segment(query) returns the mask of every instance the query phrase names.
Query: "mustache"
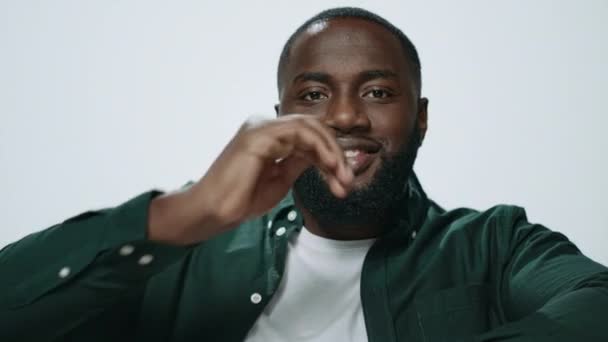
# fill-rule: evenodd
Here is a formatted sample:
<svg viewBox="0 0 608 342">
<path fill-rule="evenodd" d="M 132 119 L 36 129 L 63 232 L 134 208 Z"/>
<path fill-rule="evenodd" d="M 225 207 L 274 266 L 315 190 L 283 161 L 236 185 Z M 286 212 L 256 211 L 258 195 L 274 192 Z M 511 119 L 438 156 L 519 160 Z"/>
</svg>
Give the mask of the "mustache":
<svg viewBox="0 0 608 342">
<path fill-rule="evenodd" d="M 362 147 L 363 150 L 376 151 L 386 147 L 387 145 L 387 139 L 377 138 L 371 136 L 359 134 L 351 134 L 337 133 L 335 136 L 336 141 L 340 147 L 344 149 Z"/>
</svg>

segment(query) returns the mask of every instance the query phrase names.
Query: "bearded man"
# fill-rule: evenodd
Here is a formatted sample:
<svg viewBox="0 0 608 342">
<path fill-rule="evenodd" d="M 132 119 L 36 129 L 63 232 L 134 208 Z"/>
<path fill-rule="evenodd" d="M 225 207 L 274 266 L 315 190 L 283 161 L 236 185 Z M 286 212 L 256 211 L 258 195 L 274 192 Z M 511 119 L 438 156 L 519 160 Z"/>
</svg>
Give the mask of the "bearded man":
<svg viewBox="0 0 608 342">
<path fill-rule="evenodd" d="M 85 213 L 5 247 L 0 253 L 1 290 L 0 331 L 1 341 L 378 341 L 608 341 L 608 269 L 584 256 L 567 238 L 540 225 L 529 223 L 522 208 L 501 205 L 482 212 L 469 209 L 445 210 L 427 198 L 411 168 L 427 131 L 427 99 L 421 96 L 420 62 L 414 45 L 399 29 L 375 14 L 354 7 L 326 10 L 303 24 L 286 43 L 279 62 L 277 77 L 280 100 L 276 119 L 246 122 L 199 181 L 174 193 L 148 192 L 112 209 Z"/>
</svg>

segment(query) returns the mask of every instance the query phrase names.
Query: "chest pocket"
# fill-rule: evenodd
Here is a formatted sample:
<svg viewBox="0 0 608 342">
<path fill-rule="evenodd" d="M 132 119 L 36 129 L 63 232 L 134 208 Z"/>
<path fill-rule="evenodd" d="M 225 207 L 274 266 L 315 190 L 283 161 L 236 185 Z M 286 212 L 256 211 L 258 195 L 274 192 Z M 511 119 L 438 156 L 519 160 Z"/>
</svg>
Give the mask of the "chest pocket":
<svg viewBox="0 0 608 342">
<path fill-rule="evenodd" d="M 452 342 L 469 340 L 474 336 L 488 330 L 490 326 L 492 308 L 489 299 L 487 287 L 482 284 L 476 284 L 445 289 L 416 300 L 415 304 L 418 323 L 424 341 L 429 342 L 448 341 Z"/>
</svg>

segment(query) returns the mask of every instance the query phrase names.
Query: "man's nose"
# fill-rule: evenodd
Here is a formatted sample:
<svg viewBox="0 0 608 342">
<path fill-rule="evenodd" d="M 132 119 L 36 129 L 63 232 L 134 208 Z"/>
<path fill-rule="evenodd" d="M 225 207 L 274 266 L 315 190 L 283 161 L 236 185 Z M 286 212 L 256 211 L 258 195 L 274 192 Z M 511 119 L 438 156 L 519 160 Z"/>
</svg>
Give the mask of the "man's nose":
<svg viewBox="0 0 608 342">
<path fill-rule="evenodd" d="M 325 116 L 325 123 L 340 133 L 344 134 L 365 132 L 370 129 L 371 123 L 362 103 L 361 100 L 352 96 L 341 96 L 330 99 L 330 104 L 327 108 L 327 112 Z"/>
</svg>

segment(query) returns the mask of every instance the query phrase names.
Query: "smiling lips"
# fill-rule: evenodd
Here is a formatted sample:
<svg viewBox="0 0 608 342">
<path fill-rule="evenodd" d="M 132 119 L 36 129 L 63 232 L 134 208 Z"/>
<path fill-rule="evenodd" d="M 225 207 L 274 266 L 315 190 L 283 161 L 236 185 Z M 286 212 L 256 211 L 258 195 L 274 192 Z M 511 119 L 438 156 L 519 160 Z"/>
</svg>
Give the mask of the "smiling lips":
<svg viewBox="0 0 608 342">
<path fill-rule="evenodd" d="M 345 158 L 352 170 L 355 176 L 360 174 L 365 171 L 377 156 L 378 152 L 382 145 L 373 140 L 365 138 L 338 138 L 337 141 L 339 146 L 343 149 Z"/>
</svg>

